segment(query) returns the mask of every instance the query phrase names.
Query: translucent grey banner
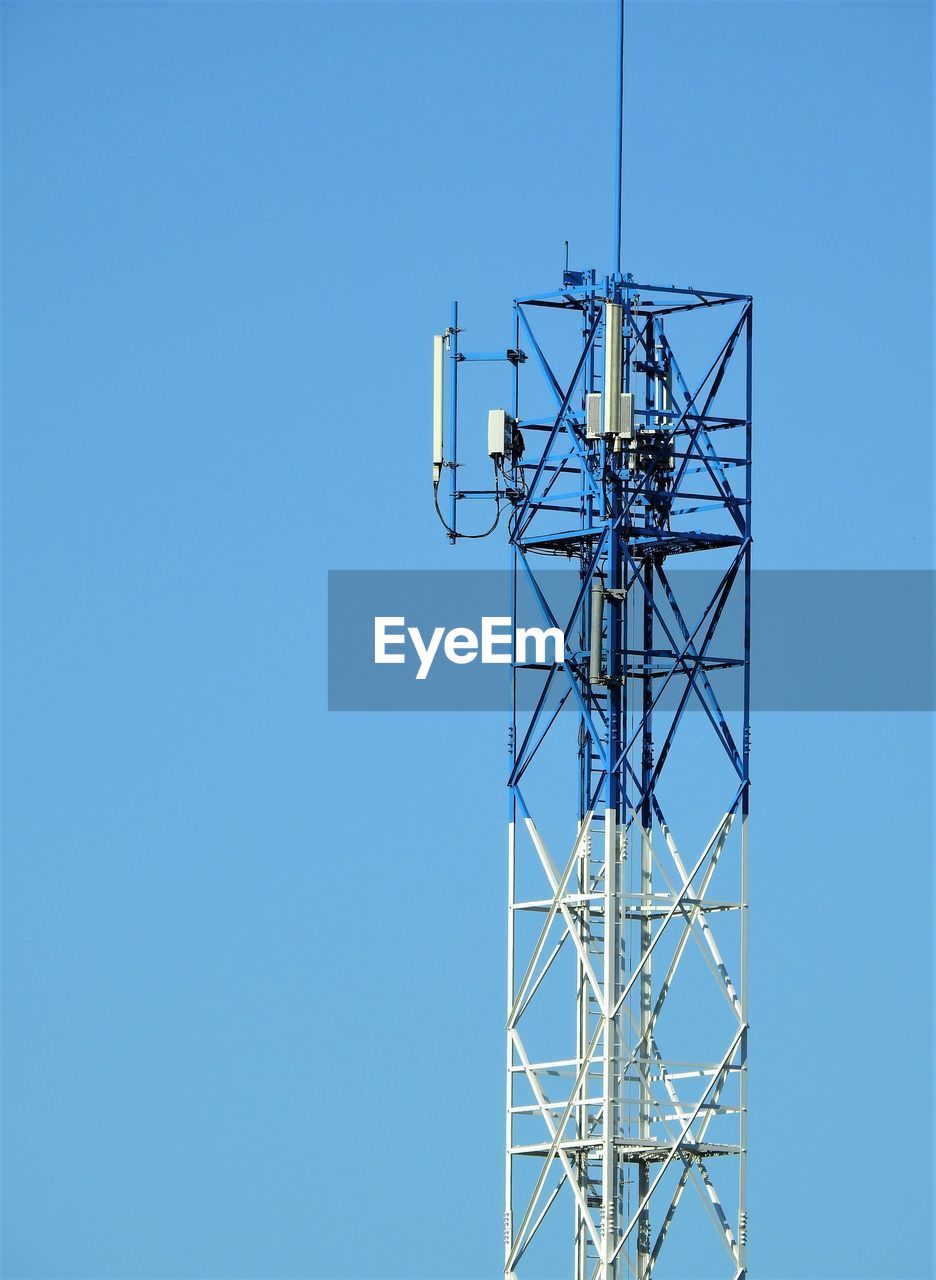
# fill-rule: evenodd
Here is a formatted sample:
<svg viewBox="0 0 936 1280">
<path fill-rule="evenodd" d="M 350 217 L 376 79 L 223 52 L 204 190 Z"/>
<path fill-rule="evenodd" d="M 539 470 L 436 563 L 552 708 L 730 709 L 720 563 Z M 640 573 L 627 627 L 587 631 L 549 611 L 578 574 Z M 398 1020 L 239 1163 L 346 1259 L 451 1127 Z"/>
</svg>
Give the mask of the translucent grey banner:
<svg viewBox="0 0 936 1280">
<path fill-rule="evenodd" d="M 510 650 L 522 640 L 527 661 L 555 661 L 556 636 L 515 636 L 514 627 L 545 630 L 550 622 L 528 585 L 521 577 L 512 627 L 512 577 L 508 571 L 389 571 L 339 570 L 328 573 L 328 706 L 333 711 L 507 711 L 511 696 Z M 934 706 L 934 573 L 926 571 L 761 571 L 752 574 L 751 698 L 754 711 L 931 711 Z M 707 651 L 710 658 L 726 657 L 726 668 L 709 673 L 712 684 L 725 710 L 741 708 L 744 673 L 728 664 L 743 654 L 744 595 L 740 579 L 733 589 Z M 690 636 L 700 643 L 707 623 L 695 628 L 722 580 L 722 572 L 672 569 L 666 576 Z M 557 570 L 537 574 L 547 605 L 564 632 L 565 655 L 582 661 L 578 623 L 567 628 L 581 586 L 577 571 Z M 655 645 L 668 646 L 667 627 L 679 649 L 684 642 L 669 603 L 658 587 L 656 595 Z M 535 671 L 518 679 L 518 705 L 530 707 L 537 695 Z M 676 675 L 664 693 L 664 705 L 677 702 L 685 686 L 685 676 Z"/>
</svg>

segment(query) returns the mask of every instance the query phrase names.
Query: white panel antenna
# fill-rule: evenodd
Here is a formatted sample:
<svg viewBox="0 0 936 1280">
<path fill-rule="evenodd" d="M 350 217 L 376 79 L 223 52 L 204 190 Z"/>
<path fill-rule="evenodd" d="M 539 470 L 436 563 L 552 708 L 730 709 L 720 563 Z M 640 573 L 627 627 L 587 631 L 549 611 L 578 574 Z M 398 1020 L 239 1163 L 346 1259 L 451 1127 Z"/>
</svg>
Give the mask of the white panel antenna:
<svg viewBox="0 0 936 1280">
<path fill-rule="evenodd" d="M 444 335 L 434 335 L 433 342 L 433 483 L 439 484 L 443 462 L 443 413 L 444 391 L 444 349 L 445 339 Z"/>
<path fill-rule="evenodd" d="M 623 307 L 618 303 L 605 302 L 603 404 L 604 415 L 603 430 L 604 435 L 617 436 L 620 432 L 620 420 L 622 381 L 622 337 Z"/>
</svg>

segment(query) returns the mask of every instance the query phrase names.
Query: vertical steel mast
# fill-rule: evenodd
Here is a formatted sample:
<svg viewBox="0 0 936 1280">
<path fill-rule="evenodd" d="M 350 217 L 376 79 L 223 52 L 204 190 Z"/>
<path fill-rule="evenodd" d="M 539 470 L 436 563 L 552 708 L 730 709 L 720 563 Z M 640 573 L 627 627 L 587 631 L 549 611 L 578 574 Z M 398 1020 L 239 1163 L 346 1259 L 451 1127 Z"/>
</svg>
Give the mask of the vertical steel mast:
<svg viewBox="0 0 936 1280">
<path fill-rule="evenodd" d="M 750 670 L 752 299 L 744 294 L 641 284 L 620 269 L 627 190 L 623 153 L 623 63 L 618 78 L 614 264 L 610 275 L 565 269 L 560 289 L 515 299 L 512 346 L 500 353 L 459 350 L 457 308 L 449 329 L 435 339 L 434 464 L 437 508 L 453 541 L 462 535 L 454 516 L 462 501 L 492 501 L 507 510 L 515 622 L 563 632 L 565 654 L 514 652 L 509 767 L 504 1277 L 568 1275 L 576 1280 L 646 1280 L 655 1272 L 746 1276 L 747 926 Z M 504 360 L 511 384 L 511 407 L 491 410 L 487 425 L 493 489 L 461 489 L 456 452 L 459 368 L 471 359 Z M 444 468 L 449 468 L 446 517 L 438 506 Z M 618 9 L 618 50 L 623 60 L 623 0 Z"/>
</svg>

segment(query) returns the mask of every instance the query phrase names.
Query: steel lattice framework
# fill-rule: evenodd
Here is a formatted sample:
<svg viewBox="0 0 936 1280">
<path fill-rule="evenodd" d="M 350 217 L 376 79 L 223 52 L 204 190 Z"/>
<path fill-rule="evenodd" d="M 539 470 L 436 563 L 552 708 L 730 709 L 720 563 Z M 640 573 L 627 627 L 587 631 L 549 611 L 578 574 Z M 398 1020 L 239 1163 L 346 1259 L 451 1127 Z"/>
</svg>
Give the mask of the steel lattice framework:
<svg viewBox="0 0 936 1280">
<path fill-rule="evenodd" d="M 514 661 L 509 776 L 505 1277 L 562 1273 L 584 1280 L 651 1276 L 695 1188 L 721 1242 L 725 1275 L 746 1275 L 747 867 L 748 863 L 752 302 L 749 296 L 639 285 L 629 276 L 565 271 L 561 291 L 516 299 L 514 347 L 499 356 L 513 365 L 513 401 L 503 459 L 495 459 L 497 500 L 508 504 L 516 621 L 524 591 L 546 625 L 566 635 L 565 662 Z M 461 501 L 489 493 L 458 488 L 455 455 L 459 365 L 496 354 L 460 351 L 457 307 L 447 333 L 450 532 Z M 546 315 L 572 323 L 576 359 L 564 380 L 537 329 Z M 578 778 L 578 824 L 568 833 L 550 800 L 564 757 Z M 555 604 L 556 556 L 578 570 L 572 608 Z M 671 572 L 678 565 L 706 566 L 704 598 L 681 599 L 688 575 Z M 676 327 L 700 371 L 694 386 L 674 348 Z M 730 711 L 722 691 L 737 683 Z M 691 741 L 679 759 L 681 734 Z"/>
<path fill-rule="evenodd" d="M 513 653 L 509 768 L 504 1277 L 565 1275 L 578 1280 L 646 1280 L 674 1257 L 676 1274 L 746 1276 L 748 820 L 749 816 L 752 360 L 752 300 L 748 295 L 638 284 L 620 269 L 624 196 L 624 0 L 619 0 L 614 272 L 564 271 L 561 290 L 515 299 L 513 346 L 504 352 L 462 352 L 457 304 L 448 330 L 435 338 L 434 477 L 436 508 L 454 542 L 462 501 L 491 500 L 509 513 L 515 627 L 528 600 L 544 625 L 563 634 L 564 650 L 554 661 Z M 512 371 L 512 408 L 489 413 L 488 451 L 494 462 L 494 489 L 470 490 L 458 484 L 459 368 L 469 361 L 505 360 Z M 563 791 L 575 772 L 577 820 L 569 824 Z M 570 576 L 543 570 L 558 560 L 575 567 L 572 592 L 556 590 Z M 673 573 L 674 557 L 708 573 Z M 448 511 L 438 505 L 446 468 Z"/>
</svg>

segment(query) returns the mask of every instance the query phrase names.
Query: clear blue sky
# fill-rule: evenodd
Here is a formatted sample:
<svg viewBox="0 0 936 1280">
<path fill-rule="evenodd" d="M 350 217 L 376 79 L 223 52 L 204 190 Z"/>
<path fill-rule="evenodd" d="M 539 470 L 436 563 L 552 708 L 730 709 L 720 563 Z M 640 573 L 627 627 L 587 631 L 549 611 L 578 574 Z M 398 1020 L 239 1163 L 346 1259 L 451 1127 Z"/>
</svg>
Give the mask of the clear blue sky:
<svg viewBox="0 0 936 1280">
<path fill-rule="evenodd" d="M 3 4 L 4 820 L 3 909 L 3 1275 L 7 1280 L 280 1277 L 314 1280 L 489 1280 L 501 1257 L 504 718 L 496 715 L 329 715 L 325 708 L 325 585 L 327 569 L 501 565 L 501 541 L 450 549 L 434 519 L 428 486 L 428 340 L 459 296 L 474 346 L 504 343 L 514 294 L 556 283 L 566 237 L 576 264 L 609 268 L 613 8 L 606 3 L 8 3 Z M 931 9 L 927 3 L 635 2 L 628 15 L 626 266 L 640 276 L 757 296 L 757 563 L 762 567 L 925 567 L 930 564 Z M 930 1275 L 930 726 L 922 716 L 761 716 L 755 724 L 751 1273 L 773 1280 L 924 1277 Z"/>
</svg>

